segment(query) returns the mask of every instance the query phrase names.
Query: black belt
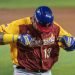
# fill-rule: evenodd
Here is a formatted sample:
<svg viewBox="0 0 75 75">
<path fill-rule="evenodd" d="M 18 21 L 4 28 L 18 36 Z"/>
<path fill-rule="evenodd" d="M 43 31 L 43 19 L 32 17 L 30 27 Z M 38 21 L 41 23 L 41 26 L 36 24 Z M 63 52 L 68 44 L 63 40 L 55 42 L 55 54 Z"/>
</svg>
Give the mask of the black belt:
<svg viewBox="0 0 75 75">
<path fill-rule="evenodd" d="M 16 66 L 17 69 L 25 69 L 25 67 L 20 66 Z"/>
<path fill-rule="evenodd" d="M 44 73 L 48 71 L 44 70 L 35 70 L 37 71 L 32 71 L 38 73 Z"/>
<path fill-rule="evenodd" d="M 41 73 L 48 72 L 45 70 L 35 70 L 31 71 L 33 70 L 29 71 L 24 68 L 26 67 L 17 66 L 16 68 L 19 69 L 24 69 L 28 72 L 32 72 Z"/>
</svg>

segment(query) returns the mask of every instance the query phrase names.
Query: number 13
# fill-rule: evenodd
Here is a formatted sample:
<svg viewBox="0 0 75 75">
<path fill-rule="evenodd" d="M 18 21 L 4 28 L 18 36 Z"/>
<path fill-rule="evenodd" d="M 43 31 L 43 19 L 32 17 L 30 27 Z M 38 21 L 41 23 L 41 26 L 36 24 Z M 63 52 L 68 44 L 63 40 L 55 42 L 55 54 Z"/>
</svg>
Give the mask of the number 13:
<svg viewBox="0 0 75 75">
<path fill-rule="evenodd" d="M 50 53 L 52 49 L 50 48 L 46 49 L 48 48 L 44 49 L 45 58 L 48 59 L 50 57 Z"/>
</svg>

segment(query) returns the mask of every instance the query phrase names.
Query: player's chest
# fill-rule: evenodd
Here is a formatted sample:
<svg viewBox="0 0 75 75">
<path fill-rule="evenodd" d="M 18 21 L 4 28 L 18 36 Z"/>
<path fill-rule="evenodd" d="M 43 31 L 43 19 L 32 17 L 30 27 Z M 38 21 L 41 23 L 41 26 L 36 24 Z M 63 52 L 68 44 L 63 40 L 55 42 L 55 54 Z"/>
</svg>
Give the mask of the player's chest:
<svg viewBox="0 0 75 75">
<path fill-rule="evenodd" d="M 53 32 L 49 32 L 51 33 L 47 33 L 41 34 L 41 36 L 43 41 L 43 45 L 48 45 L 56 43 L 55 42 L 55 34 L 54 36 Z"/>
<path fill-rule="evenodd" d="M 34 29 L 34 28 L 22 25 L 21 27 L 20 25 L 20 29 L 18 30 L 20 30 L 20 34 L 30 34 L 30 35 L 38 40 L 41 39 L 42 40 L 44 45 L 53 44 L 55 43 L 55 39 L 57 34 L 55 33 L 54 29 L 51 29 L 51 31 L 47 33 L 41 33 Z"/>
</svg>

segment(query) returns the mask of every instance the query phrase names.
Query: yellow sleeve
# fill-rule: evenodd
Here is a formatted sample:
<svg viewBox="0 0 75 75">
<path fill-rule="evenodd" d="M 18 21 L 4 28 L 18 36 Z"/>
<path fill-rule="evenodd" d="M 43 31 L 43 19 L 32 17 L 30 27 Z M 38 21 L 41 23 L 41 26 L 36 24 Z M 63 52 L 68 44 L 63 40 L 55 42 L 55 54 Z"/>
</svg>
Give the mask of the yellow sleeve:
<svg viewBox="0 0 75 75">
<path fill-rule="evenodd" d="M 69 36 L 73 36 L 71 34 L 64 29 L 58 24 L 55 22 L 54 23 L 58 26 L 59 26 L 60 29 L 59 36 L 63 36 L 64 35 Z"/>
<path fill-rule="evenodd" d="M 0 45 L 12 43 L 17 42 L 18 37 L 19 35 L 8 34 L 0 33 Z"/>
<path fill-rule="evenodd" d="M 13 21 L 10 23 L 6 25 L 4 24 L 0 25 L 0 37 L 1 35 L 0 40 L 0 44 L 6 44 L 10 43 L 14 41 L 17 41 L 18 36 L 19 32 L 19 24 L 23 24 L 24 23 L 24 19 L 20 19 L 20 20 Z"/>
<path fill-rule="evenodd" d="M 53 23 L 58 26 L 59 26 L 60 30 L 59 33 L 59 37 L 61 37 L 65 35 L 68 36 L 72 36 L 70 33 L 63 29 L 60 25 L 55 22 Z M 64 47 L 62 43 L 63 42 L 58 42 L 59 46 L 63 48 Z"/>
<path fill-rule="evenodd" d="M 12 21 L 11 23 L 4 25 L 5 24 L 1 25 L 0 26 L 0 32 L 11 34 L 19 34 L 19 25 L 22 24 L 23 24 L 23 20 L 15 20 L 17 21 Z"/>
<path fill-rule="evenodd" d="M 8 34 L 4 34 L 3 36 L 3 40 L 4 44 L 12 43 L 17 42 L 18 36 L 19 35 Z"/>
<path fill-rule="evenodd" d="M 21 19 L 14 21 L 13 21 L 10 23 L 6 25 L 3 25 L 5 24 L 0 25 L 0 33 L 1 31 L 4 35 L 3 36 L 3 41 L 4 43 L 8 43 L 13 42 L 13 37 L 15 42 L 16 41 L 19 34 L 19 25 L 27 25 L 32 24 L 30 17 L 26 17 L 26 18 Z"/>
<path fill-rule="evenodd" d="M 27 17 L 25 18 L 13 21 L 10 23 L 6 25 L 3 25 L 5 24 L 0 25 L 0 32 L 8 33 L 9 35 L 9 33 L 12 34 L 19 34 L 19 25 L 27 25 L 32 23 L 30 19 L 30 17 Z"/>
</svg>

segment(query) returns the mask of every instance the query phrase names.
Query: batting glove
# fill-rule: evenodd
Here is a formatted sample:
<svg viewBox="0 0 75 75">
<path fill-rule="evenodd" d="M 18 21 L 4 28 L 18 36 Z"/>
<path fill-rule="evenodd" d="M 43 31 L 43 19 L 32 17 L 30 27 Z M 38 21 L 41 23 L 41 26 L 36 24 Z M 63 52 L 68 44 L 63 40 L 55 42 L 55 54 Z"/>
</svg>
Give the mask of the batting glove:
<svg viewBox="0 0 75 75">
<path fill-rule="evenodd" d="M 32 39 L 31 35 L 27 34 L 23 34 L 25 35 L 20 35 L 18 38 L 18 42 L 22 43 L 20 44 L 27 46 L 25 45 L 30 45 L 30 43 Z"/>
<path fill-rule="evenodd" d="M 37 40 L 34 36 L 34 39 L 31 35 L 27 34 L 23 34 L 25 35 L 20 35 L 18 38 L 18 42 L 22 44 L 23 46 L 36 47 L 41 46 L 42 45 L 42 41 L 41 40 Z"/>
<path fill-rule="evenodd" d="M 63 45 L 65 50 L 70 51 L 74 50 L 75 48 L 75 38 L 73 37 L 68 36 L 64 36 L 60 38 L 60 43 L 61 41 Z"/>
</svg>

